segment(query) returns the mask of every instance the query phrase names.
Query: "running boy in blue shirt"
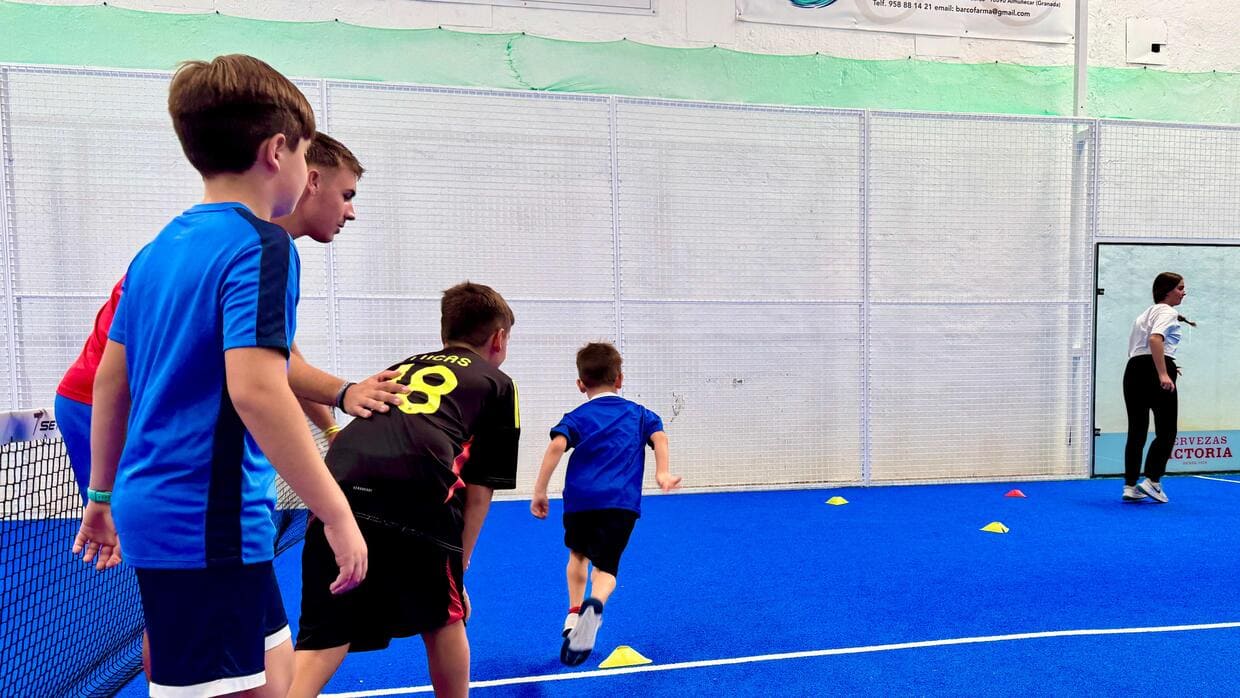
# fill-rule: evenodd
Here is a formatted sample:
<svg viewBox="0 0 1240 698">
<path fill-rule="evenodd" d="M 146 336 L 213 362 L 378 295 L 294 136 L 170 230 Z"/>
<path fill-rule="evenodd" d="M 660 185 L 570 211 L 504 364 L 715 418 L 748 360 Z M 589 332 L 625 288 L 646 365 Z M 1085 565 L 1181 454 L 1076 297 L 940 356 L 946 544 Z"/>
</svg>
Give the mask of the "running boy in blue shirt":
<svg viewBox="0 0 1240 698">
<path fill-rule="evenodd" d="M 589 343 L 577 352 L 578 389 L 587 395 L 587 402 L 565 415 L 551 431 L 551 442 L 543 458 L 531 504 L 531 514 L 544 520 L 549 508 L 547 489 L 551 476 L 567 449 L 575 449 L 569 460 L 563 493 L 565 544 L 571 550 L 566 572 L 570 610 L 564 626 L 561 662 L 572 667 L 583 663 L 592 651 L 605 604 L 615 588 L 620 559 L 639 514 L 646 444 L 654 448 L 657 484 L 665 493 L 679 487 L 682 478 L 670 473 L 668 441 L 659 415 L 616 394 L 623 382 L 622 357 L 610 343 Z M 586 598 L 587 577 L 591 586 L 591 596 Z"/>
<path fill-rule="evenodd" d="M 306 152 L 316 131 L 313 110 L 298 88 L 265 63 L 249 56 L 233 55 L 184 63 L 172 79 L 167 105 L 187 159 L 204 178 L 204 201 L 176 217 L 132 260 L 94 383 L 89 501 L 73 549 L 103 567 L 119 563 L 118 533 L 125 538 L 125 558 L 135 567 L 150 643 L 150 693 L 154 696 L 210 696 L 244 692 L 250 696 L 285 696 L 291 683 L 293 658 L 288 625 L 272 566 L 276 470 L 322 522 L 339 571 L 330 588 L 339 594 L 358 585 L 366 575 L 367 549 L 347 501 L 320 457 L 286 377 L 299 295 L 299 256 L 287 232 L 269 220 L 291 213 L 307 182 Z"/>
</svg>

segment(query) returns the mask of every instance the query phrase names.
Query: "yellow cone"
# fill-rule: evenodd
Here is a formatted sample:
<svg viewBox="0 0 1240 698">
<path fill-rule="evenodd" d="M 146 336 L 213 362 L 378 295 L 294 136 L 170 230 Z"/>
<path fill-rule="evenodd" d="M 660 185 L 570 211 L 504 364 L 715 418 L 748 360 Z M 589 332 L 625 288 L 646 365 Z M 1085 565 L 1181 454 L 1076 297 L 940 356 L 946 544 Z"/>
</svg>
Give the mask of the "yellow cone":
<svg viewBox="0 0 1240 698">
<path fill-rule="evenodd" d="M 598 666 L 602 669 L 624 667 L 640 665 L 652 663 L 652 660 L 644 656 L 629 646 L 623 645 L 618 647 Z"/>
<path fill-rule="evenodd" d="M 994 521 L 979 530 L 983 531 L 995 533 L 1008 533 L 1010 529 L 999 521 Z"/>
<path fill-rule="evenodd" d="M 848 500 L 840 496 L 835 496 L 826 501 L 827 504 L 836 506 L 848 504 Z"/>
</svg>

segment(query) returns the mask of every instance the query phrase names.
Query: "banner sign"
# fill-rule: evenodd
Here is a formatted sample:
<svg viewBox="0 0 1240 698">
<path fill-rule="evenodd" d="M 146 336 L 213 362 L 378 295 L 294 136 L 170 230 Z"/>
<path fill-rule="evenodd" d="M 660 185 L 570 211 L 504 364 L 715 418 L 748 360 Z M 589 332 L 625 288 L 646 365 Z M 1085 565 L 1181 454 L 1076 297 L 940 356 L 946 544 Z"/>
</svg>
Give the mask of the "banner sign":
<svg viewBox="0 0 1240 698">
<path fill-rule="evenodd" d="M 1167 465 L 1167 473 L 1240 472 L 1240 446 L 1233 451 L 1233 445 L 1240 444 L 1240 432 L 1229 430 L 1228 431 L 1184 432 L 1178 434 Z M 1126 433 L 1102 433 L 1095 441 L 1095 461 L 1094 474 L 1099 475 L 1115 475 L 1124 473 L 1124 450 L 1127 438 Z M 1155 436 L 1150 433 L 1140 462 L 1144 463 L 1144 453 Z"/>
<path fill-rule="evenodd" d="M 737 0 L 737 17 L 740 21 L 946 36 L 988 38 L 1053 43 L 1070 43 L 1074 40 L 1075 0 Z"/>
<path fill-rule="evenodd" d="M 61 437 L 52 410 L 39 410 L 25 410 L 0 413 L 0 444 L 16 442 L 53 440 Z"/>
<path fill-rule="evenodd" d="M 1235 370 L 1240 353 L 1240 325 L 1234 321 L 1240 287 L 1235 281 L 1240 264 L 1240 245 L 1099 243 L 1096 256 L 1094 419 L 1094 475 L 1122 474 L 1129 424 L 1125 400 L 1124 377 L 1129 360 L 1129 343 L 1134 321 L 1153 301 L 1150 284 L 1161 271 L 1173 271 L 1184 276 L 1189 293 L 1176 310 L 1197 325 L 1182 324 L 1181 339 L 1175 351 L 1178 374 L 1175 390 L 1177 430 L 1167 465 L 1168 473 L 1240 472 L 1240 371 Z M 1149 433 L 1142 453 L 1141 464 L 1155 434 Z"/>
</svg>

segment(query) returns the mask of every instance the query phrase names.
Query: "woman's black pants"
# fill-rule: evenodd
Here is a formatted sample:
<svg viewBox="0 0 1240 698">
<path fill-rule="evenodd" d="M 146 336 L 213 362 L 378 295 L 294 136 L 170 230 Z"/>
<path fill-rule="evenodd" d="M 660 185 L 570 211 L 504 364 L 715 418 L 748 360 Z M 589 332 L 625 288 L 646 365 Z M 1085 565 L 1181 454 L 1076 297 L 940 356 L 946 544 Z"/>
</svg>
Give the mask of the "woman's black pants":
<svg viewBox="0 0 1240 698">
<path fill-rule="evenodd" d="M 1135 485 L 1141 473 L 1141 457 L 1148 434 L 1150 411 L 1154 414 L 1155 437 L 1149 448 L 1145 461 L 1145 477 L 1156 482 L 1160 481 L 1166 470 L 1167 462 L 1172 452 L 1177 433 L 1178 405 L 1177 391 L 1164 390 L 1161 386 L 1152 355 L 1143 355 L 1130 358 L 1123 377 L 1123 390 L 1128 422 L 1128 432 L 1125 453 L 1125 484 Z M 1164 357 L 1169 377 L 1174 383 L 1177 378 L 1176 364 L 1171 357 Z"/>
</svg>

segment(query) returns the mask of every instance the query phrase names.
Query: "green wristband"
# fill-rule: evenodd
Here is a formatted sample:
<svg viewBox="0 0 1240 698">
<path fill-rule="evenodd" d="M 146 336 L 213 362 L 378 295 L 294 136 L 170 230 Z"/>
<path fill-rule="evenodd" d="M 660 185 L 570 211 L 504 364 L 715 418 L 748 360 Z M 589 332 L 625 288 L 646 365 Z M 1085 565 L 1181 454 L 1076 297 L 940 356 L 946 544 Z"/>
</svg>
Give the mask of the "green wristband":
<svg viewBox="0 0 1240 698">
<path fill-rule="evenodd" d="M 111 491 L 104 491 L 96 490 L 92 488 L 88 488 L 87 495 L 88 500 L 92 502 L 104 504 L 110 504 L 110 501 L 112 493 Z"/>
</svg>

